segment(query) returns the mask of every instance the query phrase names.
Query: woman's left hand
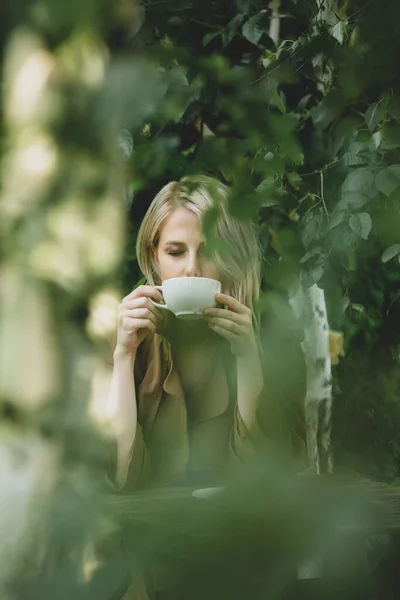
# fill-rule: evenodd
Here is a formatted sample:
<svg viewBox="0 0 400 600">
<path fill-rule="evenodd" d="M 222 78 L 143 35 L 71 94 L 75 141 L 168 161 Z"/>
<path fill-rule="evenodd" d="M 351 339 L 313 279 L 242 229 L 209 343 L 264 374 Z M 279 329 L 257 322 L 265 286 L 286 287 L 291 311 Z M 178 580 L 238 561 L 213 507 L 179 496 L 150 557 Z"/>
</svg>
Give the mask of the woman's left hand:
<svg viewBox="0 0 400 600">
<path fill-rule="evenodd" d="M 250 309 L 229 295 L 220 293 L 216 295 L 216 299 L 219 303 L 223 304 L 228 308 L 212 308 L 204 310 L 204 316 L 210 327 L 210 328 L 230 342 L 232 353 L 239 357 L 248 356 L 257 353 L 257 345 L 252 322 L 252 313 Z"/>
</svg>

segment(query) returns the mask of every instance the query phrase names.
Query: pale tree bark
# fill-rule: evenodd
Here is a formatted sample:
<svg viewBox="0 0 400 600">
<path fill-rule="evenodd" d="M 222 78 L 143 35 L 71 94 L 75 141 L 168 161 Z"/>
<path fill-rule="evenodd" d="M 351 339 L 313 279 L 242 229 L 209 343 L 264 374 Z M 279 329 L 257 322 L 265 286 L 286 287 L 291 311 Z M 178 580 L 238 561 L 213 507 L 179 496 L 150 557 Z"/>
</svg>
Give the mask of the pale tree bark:
<svg viewBox="0 0 400 600">
<path fill-rule="evenodd" d="M 310 287 L 306 287 L 301 280 L 296 293 L 289 299 L 294 312 L 304 330 L 304 338 L 302 345 L 306 366 L 306 372 L 307 388 L 305 402 L 305 411 L 308 461 L 310 471 L 315 474 L 332 473 L 333 463 L 330 437 L 331 433 L 332 388 L 329 330 L 324 291 L 315 284 Z M 321 552 L 316 550 L 313 554 L 298 565 L 297 572 L 298 579 L 311 579 L 320 578 L 322 574 L 322 563 Z"/>
<path fill-rule="evenodd" d="M 305 403 L 305 409 L 309 466 L 313 472 L 318 474 L 322 472 L 331 473 L 333 468 L 333 463 L 330 436 L 331 432 L 332 384 L 329 336 L 329 328 L 325 300 L 324 291 L 315 284 L 307 288 L 302 282 L 290 300 L 291 305 L 304 330 L 304 338 L 302 345 L 306 363 L 307 375 L 307 389 Z"/>
<path fill-rule="evenodd" d="M 271 17 L 270 21 L 269 34 L 270 38 L 274 41 L 276 47 L 280 46 L 279 45 L 280 37 L 280 12 L 279 14 L 280 8 L 281 0 L 272 0 L 269 5 L 271 12 Z"/>
</svg>

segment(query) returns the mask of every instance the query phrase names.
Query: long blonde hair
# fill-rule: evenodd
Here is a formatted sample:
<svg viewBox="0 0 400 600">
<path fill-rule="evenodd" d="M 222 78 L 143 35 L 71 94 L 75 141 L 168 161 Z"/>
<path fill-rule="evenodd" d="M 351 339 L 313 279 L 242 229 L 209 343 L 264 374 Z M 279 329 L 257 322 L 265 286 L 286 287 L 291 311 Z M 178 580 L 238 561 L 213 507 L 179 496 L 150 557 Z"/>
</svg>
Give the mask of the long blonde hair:
<svg viewBox="0 0 400 600">
<path fill-rule="evenodd" d="M 229 189 L 223 184 L 210 176 L 199 175 L 185 177 L 178 181 L 173 181 L 164 186 L 153 200 L 142 222 L 137 238 L 136 251 L 139 267 L 150 285 L 161 284 L 153 254 L 153 248 L 157 247 L 162 223 L 176 208 L 185 207 L 198 215 L 201 220 L 210 209 L 218 211 L 213 233 L 229 247 L 229 252 L 214 251 L 212 258 L 220 272 L 224 292 L 232 296 L 247 307 L 254 309 L 254 302 L 259 298 L 260 284 L 260 269 L 261 257 L 256 230 L 253 223 L 242 221 L 231 216 L 228 210 L 227 201 Z"/>
</svg>

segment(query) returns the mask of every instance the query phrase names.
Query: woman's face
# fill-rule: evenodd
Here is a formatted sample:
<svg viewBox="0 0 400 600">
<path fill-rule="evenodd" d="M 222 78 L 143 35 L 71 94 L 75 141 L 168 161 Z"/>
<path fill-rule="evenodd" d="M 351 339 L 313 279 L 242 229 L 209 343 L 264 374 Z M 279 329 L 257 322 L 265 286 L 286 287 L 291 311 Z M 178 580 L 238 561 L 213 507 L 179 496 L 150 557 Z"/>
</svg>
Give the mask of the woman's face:
<svg viewBox="0 0 400 600">
<path fill-rule="evenodd" d="M 178 277 L 205 277 L 220 280 L 220 275 L 216 266 L 211 259 L 204 257 L 204 249 L 205 239 L 202 232 L 199 217 L 189 209 L 182 207 L 175 210 L 164 222 L 161 228 L 158 246 L 154 251 L 154 257 L 159 269 L 161 280 Z"/>
</svg>

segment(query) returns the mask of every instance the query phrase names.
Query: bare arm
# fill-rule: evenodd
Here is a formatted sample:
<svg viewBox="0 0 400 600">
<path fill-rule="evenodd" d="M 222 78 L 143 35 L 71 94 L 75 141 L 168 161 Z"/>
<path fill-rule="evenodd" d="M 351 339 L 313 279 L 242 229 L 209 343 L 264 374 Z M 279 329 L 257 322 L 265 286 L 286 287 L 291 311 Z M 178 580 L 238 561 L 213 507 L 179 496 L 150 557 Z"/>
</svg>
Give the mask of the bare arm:
<svg viewBox="0 0 400 600">
<path fill-rule="evenodd" d="M 125 480 L 128 466 L 137 432 L 137 408 L 134 369 L 138 348 L 145 339 L 155 335 L 157 324 L 163 316 L 150 301 L 150 297 L 157 301 L 162 299 L 160 292 L 151 286 L 140 286 L 125 298 L 119 306 L 118 317 L 118 329 L 117 344 L 114 353 L 114 364 L 108 400 L 108 416 L 117 446 L 117 465 L 115 478 L 118 486 L 122 486 Z"/>
<path fill-rule="evenodd" d="M 250 432 L 256 419 L 256 413 L 259 403 L 260 395 L 264 386 L 262 370 L 258 351 L 254 347 L 254 352 L 244 356 L 237 356 L 237 400 L 239 412 L 245 425 Z"/>
<path fill-rule="evenodd" d="M 137 411 L 136 396 L 134 376 L 134 365 L 136 354 L 123 353 L 116 351 L 114 354 L 114 365 L 111 382 L 108 405 L 109 407 L 109 419 L 117 445 L 117 460 L 116 473 L 115 477 L 117 486 L 121 486 L 124 482 L 129 461 L 135 439 L 137 427 Z"/>
</svg>

